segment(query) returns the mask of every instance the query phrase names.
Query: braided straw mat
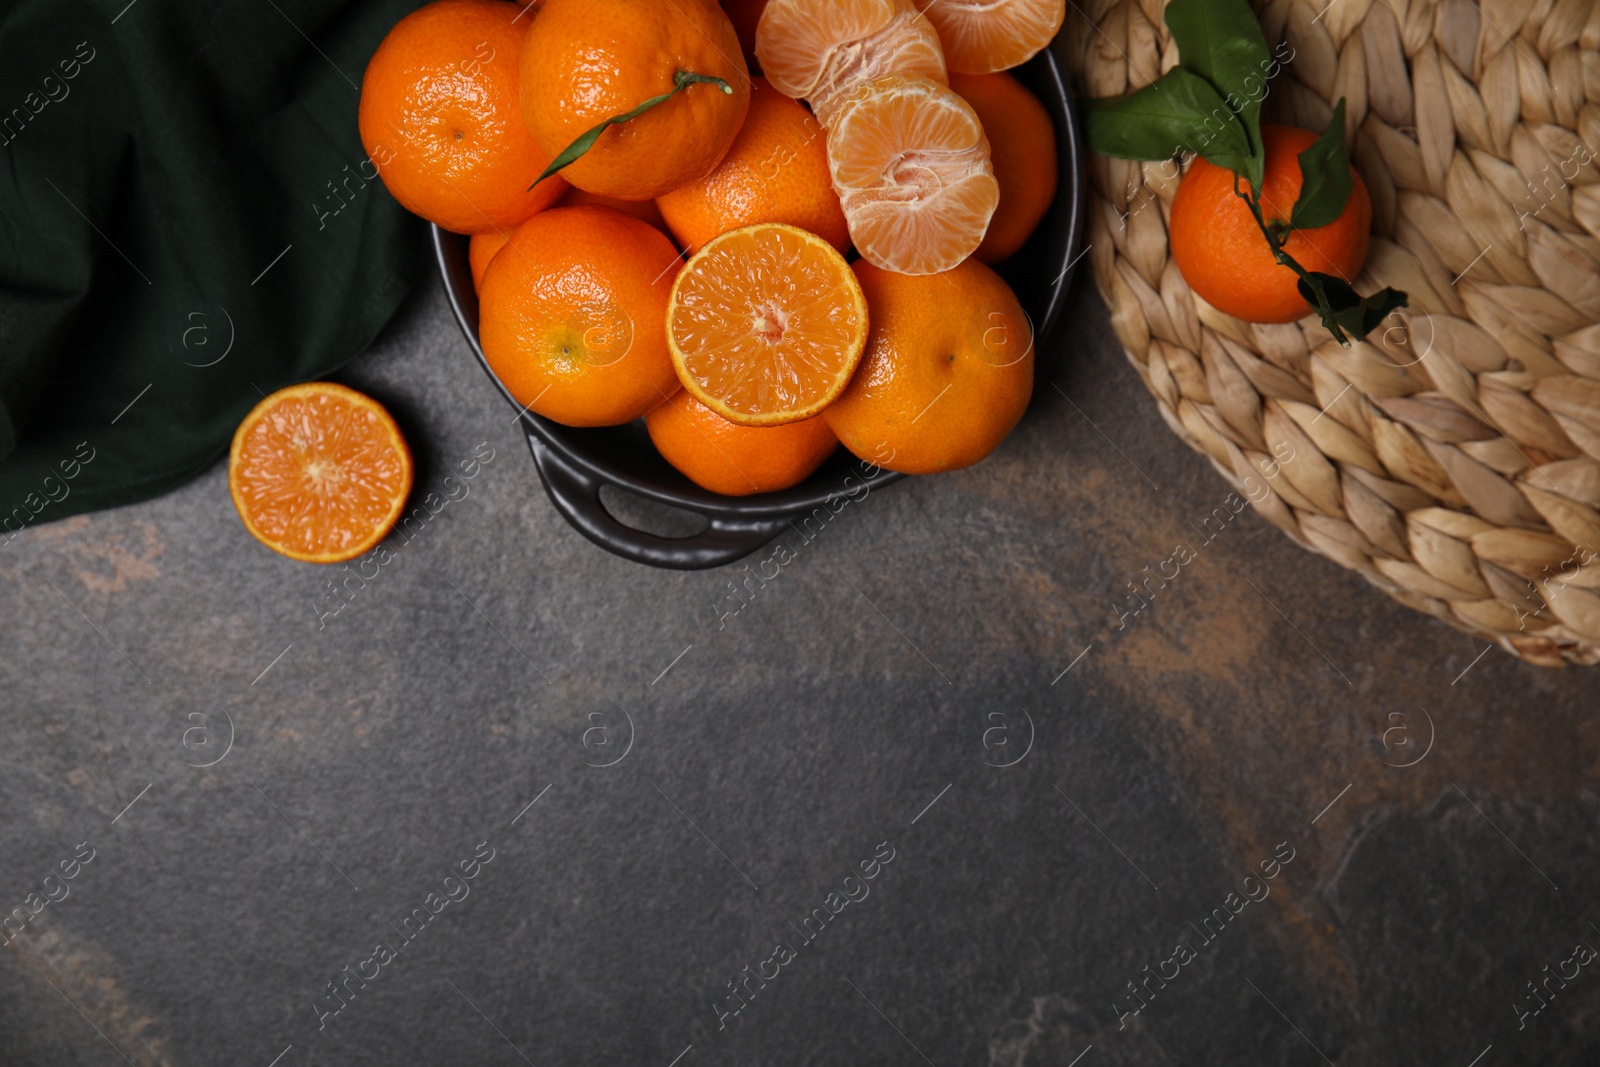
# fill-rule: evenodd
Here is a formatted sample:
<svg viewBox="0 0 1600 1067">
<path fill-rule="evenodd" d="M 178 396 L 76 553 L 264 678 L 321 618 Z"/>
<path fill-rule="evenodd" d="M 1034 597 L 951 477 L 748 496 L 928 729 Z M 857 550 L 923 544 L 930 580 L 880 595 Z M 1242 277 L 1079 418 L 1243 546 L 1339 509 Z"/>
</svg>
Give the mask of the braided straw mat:
<svg viewBox="0 0 1600 1067">
<path fill-rule="evenodd" d="M 1344 96 L 1351 157 L 1373 199 L 1373 238 L 1358 292 L 1390 285 L 1408 292 L 1410 304 L 1348 350 L 1337 345 L 1314 316 L 1290 325 L 1250 325 L 1215 311 L 1191 293 L 1169 255 L 1166 221 L 1179 170 L 1171 162 L 1141 163 L 1090 156 L 1089 257 L 1116 330 L 1170 427 L 1249 495 L 1261 513 L 1301 545 L 1360 572 L 1393 597 L 1541 665 L 1600 662 L 1600 54 L 1600 0 L 1255 0 L 1270 48 L 1284 61 L 1264 101 L 1264 119 L 1322 130 Z M 1121 94 L 1150 83 L 1179 59 L 1161 19 L 1165 0 L 1077 0 L 1062 34 L 1077 93 L 1091 97 Z"/>
</svg>

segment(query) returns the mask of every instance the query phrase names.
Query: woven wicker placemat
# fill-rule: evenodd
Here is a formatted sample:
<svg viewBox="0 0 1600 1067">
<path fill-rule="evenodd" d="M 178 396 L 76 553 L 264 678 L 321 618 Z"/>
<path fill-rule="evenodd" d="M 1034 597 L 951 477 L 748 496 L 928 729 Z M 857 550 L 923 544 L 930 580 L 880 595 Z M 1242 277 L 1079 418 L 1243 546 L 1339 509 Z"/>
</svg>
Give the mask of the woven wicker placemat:
<svg viewBox="0 0 1600 1067">
<path fill-rule="evenodd" d="M 1166 224 L 1179 167 L 1089 156 L 1089 258 L 1117 332 L 1170 427 L 1256 501 L 1258 511 L 1302 545 L 1361 573 L 1390 595 L 1541 665 L 1600 662 L 1600 195 L 1600 0 L 1273 0 L 1254 4 L 1281 65 L 1264 101 L 1264 119 L 1322 129 L 1344 96 L 1351 158 L 1372 196 L 1375 232 L 1358 292 L 1390 285 L 1408 292 L 1411 304 L 1350 349 L 1340 348 L 1313 316 L 1291 325 L 1250 325 L 1212 309 L 1190 291 L 1170 257 Z M 1161 16 L 1166 0 L 1084 0 L 1063 27 L 1077 93 L 1089 97 L 1117 95 L 1146 85 L 1178 62 Z"/>
</svg>

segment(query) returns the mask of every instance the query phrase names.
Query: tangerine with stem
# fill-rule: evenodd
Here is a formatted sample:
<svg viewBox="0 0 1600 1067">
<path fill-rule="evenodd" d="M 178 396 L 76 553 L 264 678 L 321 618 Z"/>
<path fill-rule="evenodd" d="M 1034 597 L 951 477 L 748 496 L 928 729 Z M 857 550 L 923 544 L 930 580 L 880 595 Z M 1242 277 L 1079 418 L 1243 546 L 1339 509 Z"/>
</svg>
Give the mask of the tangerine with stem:
<svg viewBox="0 0 1600 1067">
<path fill-rule="evenodd" d="M 566 189 L 563 181 L 528 187 L 551 161 L 524 126 L 519 105 L 519 64 L 528 21 L 518 19 L 521 6 L 499 0 L 435 0 L 401 19 L 382 40 L 363 76 L 357 122 L 362 143 L 388 190 L 406 209 L 455 233 L 472 234 L 499 231 L 506 235 L 528 217 L 554 203 Z"/>
<path fill-rule="evenodd" d="M 1169 233 L 1174 261 L 1191 289 L 1212 307 L 1247 322 L 1291 323 L 1312 312 L 1312 306 L 1299 291 L 1296 271 L 1279 262 L 1243 196 L 1249 189 L 1233 172 L 1196 157 L 1181 180 L 1170 209 Z M 1304 128 L 1267 124 L 1262 127 L 1265 156 L 1264 178 L 1257 202 L 1264 222 L 1285 235 L 1281 249 L 1307 271 L 1331 275 L 1352 283 L 1364 264 L 1370 238 L 1372 203 L 1360 175 L 1351 167 L 1352 187 L 1343 211 L 1332 223 L 1309 230 L 1289 229 L 1289 222 L 1303 182 L 1298 156 L 1318 139 L 1315 133 Z"/>
<path fill-rule="evenodd" d="M 521 108 L 529 132 L 568 181 L 589 192 L 629 200 L 648 200 L 709 173 L 728 150 L 744 119 L 750 95 L 750 78 L 732 23 L 714 0 L 545 0 L 526 38 L 521 55 Z"/>
</svg>

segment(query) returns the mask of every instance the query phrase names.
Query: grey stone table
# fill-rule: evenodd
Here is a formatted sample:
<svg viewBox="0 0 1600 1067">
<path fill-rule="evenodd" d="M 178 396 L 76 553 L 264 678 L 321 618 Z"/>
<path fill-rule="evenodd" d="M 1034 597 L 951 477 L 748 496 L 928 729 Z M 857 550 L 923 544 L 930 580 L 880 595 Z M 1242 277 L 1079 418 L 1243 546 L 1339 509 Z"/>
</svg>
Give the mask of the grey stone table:
<svg viewBox="0 0 1600 1067">
<path fill-rule="evenodd" d="M 5 752 L 0 788 L 0 908 L 11 914 L 0 959 L 0 1062 L 7 1065 L 624 1064 L 634 1067 L 861 1064 L 1022 1067 L 1246 1064 L 1594 1064 L 1600 1057 L 1600 908 L 1600 744 L 1592 672 L 1533 669 L 1392 603 L 1335 564 L 1303 553 L 1248 509 L 1227 522 L 1228 486 L 1165 429 L 1083 284 L 1052 341 L 1033 410 L 1000 452 L 973 470 L 887 486 L 787 540 L 786 563 L 699 573 L 656 572 L 604 555 L 564 524 L 544 497 L 506 407 L 474 365 L 431 281 L 376 346 L 341 377 L 387 402 L 408 431 L 438 513 L 395 541 L 393 561 L 368 576 L 292 563 L 255 544 L 232 513 L 223 466 L 159 501 L 32 530 L 0 552 Z M 1126 591 L 1182 544 L 1194 555 L 1137 615 Z"/>
</svg>

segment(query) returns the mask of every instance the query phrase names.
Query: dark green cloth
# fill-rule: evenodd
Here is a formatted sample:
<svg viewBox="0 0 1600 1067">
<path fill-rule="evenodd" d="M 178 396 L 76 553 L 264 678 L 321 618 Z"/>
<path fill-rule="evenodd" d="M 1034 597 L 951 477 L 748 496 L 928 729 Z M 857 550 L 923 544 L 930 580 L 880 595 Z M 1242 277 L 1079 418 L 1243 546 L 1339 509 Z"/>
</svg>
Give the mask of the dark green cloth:
<svg viewBox="0 0 1600 1067">
<path fill-rule="evenodd" d="M 424 261 L 421 228 L 376 181 L 357 134 L 358 87 L 367 61 L 388 29 L 418 4 L 411 0 L 11 0 L 0 3 L 0 544 L 8 529 L 156 496 L 193 477 L 225 453 L 239 420 L 264 394 L 284 385 L 325 376 L 367 347 L 402 302 Z"/>
</svg>

